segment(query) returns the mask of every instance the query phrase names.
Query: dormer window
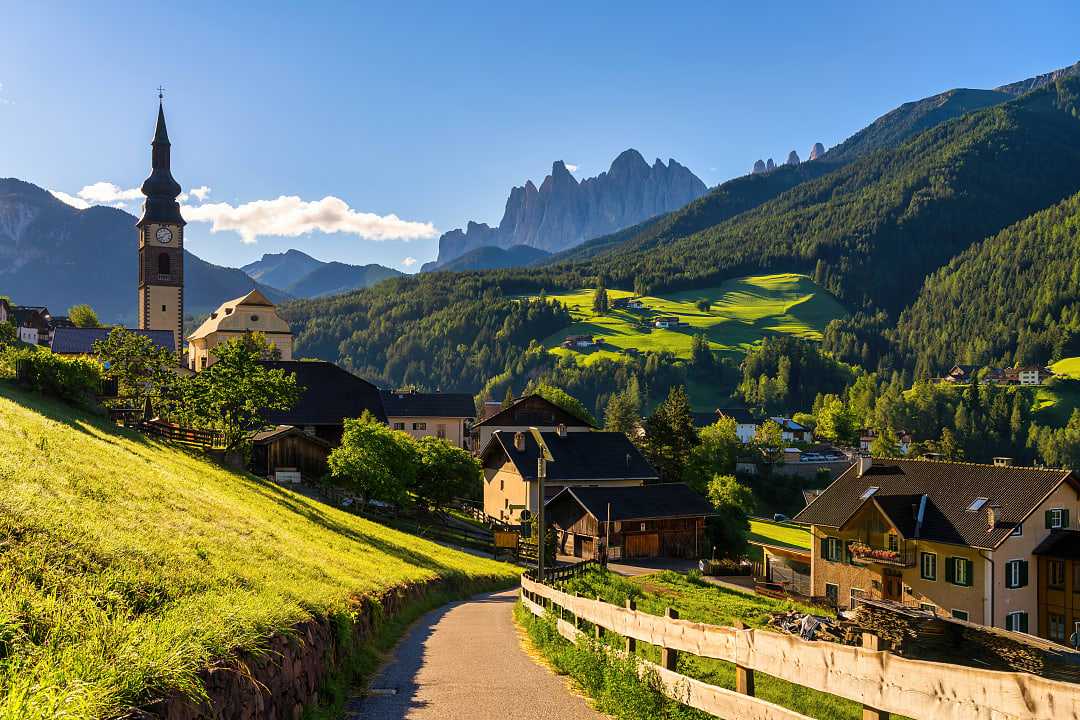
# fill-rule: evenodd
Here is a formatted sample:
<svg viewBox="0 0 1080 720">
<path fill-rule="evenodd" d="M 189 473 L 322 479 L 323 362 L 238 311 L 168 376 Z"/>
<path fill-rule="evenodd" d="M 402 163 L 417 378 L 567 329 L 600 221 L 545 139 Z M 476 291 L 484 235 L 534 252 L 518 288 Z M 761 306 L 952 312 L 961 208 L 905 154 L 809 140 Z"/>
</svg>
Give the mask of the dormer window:
<svg viewBox="0 0 1080 720">
<path fill-rule="evenodd" d="M 877 486 L 870 486 L 864 491 L 860 497 L 862 500 L 866 500 L 873 496 L 880 488 Z"/>
<path fill-rule="evenodd" d="M 978 497 L 968 506 L 967 510 L 972 512 L 980 510 L 987 502 L 989 498 L 983 497 Z"/>
</svg>

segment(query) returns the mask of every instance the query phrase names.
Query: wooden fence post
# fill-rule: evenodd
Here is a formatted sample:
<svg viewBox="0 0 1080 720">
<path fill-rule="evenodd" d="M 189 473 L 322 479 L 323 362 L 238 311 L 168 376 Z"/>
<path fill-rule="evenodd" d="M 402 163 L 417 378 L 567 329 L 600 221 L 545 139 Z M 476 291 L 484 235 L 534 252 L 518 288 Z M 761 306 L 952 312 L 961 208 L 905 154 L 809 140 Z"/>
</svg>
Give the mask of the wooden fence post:
<svg viewBox="0 0 1080 720">
<path fill-rule="evenodd" d="M 594 623 L 594 636 L 597 641 L 601 641 L 603 637 L 604 628 L 598 623 Z M 599 595 L 597 595 L 597 602 L 600 603 L 604 602 L 602 597 Z"/>
<path fill-rule="evenodd" d="M 660 665 L 666 669 L 674 671 L 676 668 L 678 656 L 678 651 L 665 647 L 661 649 Z M 670 619 L 678 619 L 679 615 L 677 611 L 670 607 L 666 607 L 665 616 Z"/>
<path fill-rule="evenodd" d="M 636 639 L 629 637 L 625 637 L 625 650 L 628 655 L 634 655 L 636 652 Z M 636 604 L 634 600 L 627 598 L 625 603 L 626 609 L 632 611 L 636 610 Z"/>
<path fill-rule="evenodd" d="M 574 625 L 575 629 L 580 629 L 579 624 L 579 617 L 577 612 L 575 609 L 574 616 Z M 581 598 L 582 596 L 580 592 L 575 592 L 575 598 Z"/>
<path fill-rule="evenodd" d="M 870 633 L 862 633 L 862 646 L 867 649 L 883 651 L 888 649 L 888 642 L 883 640 L 877 635 Z M 882 711 L 864 704 L 862 716 L 863 720 L 889 720 L 890 716 L 890 712 Z"/>
<path fill-rule="evenodd" d="M 754 672 L 752 668 L 749 668 L 736 664 L 736 692 L 750 696 L 755 696 Z M 734 626 L 736 630 L 745 630 L 747 626 L 740 620 L 736 620 Z"/>
</svg>

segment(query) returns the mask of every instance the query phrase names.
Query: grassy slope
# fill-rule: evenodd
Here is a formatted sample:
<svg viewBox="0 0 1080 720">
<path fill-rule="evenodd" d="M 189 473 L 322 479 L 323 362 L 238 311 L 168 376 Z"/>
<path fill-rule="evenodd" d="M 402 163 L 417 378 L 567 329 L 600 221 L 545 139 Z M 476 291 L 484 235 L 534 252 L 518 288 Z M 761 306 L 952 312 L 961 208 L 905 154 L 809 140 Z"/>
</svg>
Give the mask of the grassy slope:
<svg viewBox="0 0 1080 720">
<path fill-rule="evenodd" d="M 846 311 L 834 298 L 803 275 L 785 273 L 741 278 L 729 281 L 717 287 L 646 297 L 647 314 L 619 309 L 602 316 L 592 312 L 593 289 L 548 296 L 567 305 L 577 322 L 543 341 L 555 354 L 569 355 L 587 364 L 603 357 L 618 358 L 629 347 L 642 351 L 670 351 L 683 358 L 689 358 L 693 334 L 705 331 L 714 350 L 730 352 L 743 352 L 769 334 L 790 334 L 809 339 L 820 339 L 825 326 L 831 319 L 845 315 Z M 605 347 L 585 352 L 563 349 L 558 345 L 569 335 L 588 333 L 602 339 Z M 653 329 L 647 332 L 640 327 L 642 318 L 677 314 L 690 327 L 673 330 Z M 633 295 L 628 291 L 608 290 L 610 300 Z M 707 298 L 712 304 L 709 311 L 700 311 L 694 303 Z"/>
<path fill-rule="evenodd" d="M 778 522 L 764 519 L 752 518 L 750 522 L 750 531 L 749 540 L 776 546 L 809 549 L 811 545 L 810 533 L 805 527 L 789 523 Z"/>
<path fill-rule="evenodd" d="M 269 635 L 318 614 L 346 615 L 354 598 L 439 576 L 510 581 L 513 568 L 445 548 L 358 518 L 249 476 L 226 471 L 189 454 L 116 429 L 96 418 L 0 385 L 0 613 L 0 718 L 92 718 L 120 716 L 128 708 L 177 689 L 197 693 L 196 672 L 234 648 L 257 648 Z"/>
</svg>

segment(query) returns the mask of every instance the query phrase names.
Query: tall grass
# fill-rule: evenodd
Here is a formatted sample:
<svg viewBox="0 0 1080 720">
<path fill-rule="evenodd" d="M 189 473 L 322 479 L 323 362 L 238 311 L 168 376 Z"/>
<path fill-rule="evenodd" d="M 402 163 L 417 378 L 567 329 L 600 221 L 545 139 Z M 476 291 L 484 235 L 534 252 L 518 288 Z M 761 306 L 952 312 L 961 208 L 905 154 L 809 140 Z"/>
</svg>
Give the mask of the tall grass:
<svg viewBox="0 0 1080 720">
<path fill-rule="evenodd" d="M 513 581 L 514 568 L 446 548 L 359 518 L 245 474 L 229 472 L 194 455 L 115 428 L 99 418 L 0 384 L 0 719 L 116 717 L 177 691 L 200 697 L 199 670 L 237 650 L 259 650 L 271 636 L 313 617 L 328 617 L 347 625 L 355 615 L 358 597 L 376 597 L 388 589 L 444 577 L 460 587 Z"/>
</svg>

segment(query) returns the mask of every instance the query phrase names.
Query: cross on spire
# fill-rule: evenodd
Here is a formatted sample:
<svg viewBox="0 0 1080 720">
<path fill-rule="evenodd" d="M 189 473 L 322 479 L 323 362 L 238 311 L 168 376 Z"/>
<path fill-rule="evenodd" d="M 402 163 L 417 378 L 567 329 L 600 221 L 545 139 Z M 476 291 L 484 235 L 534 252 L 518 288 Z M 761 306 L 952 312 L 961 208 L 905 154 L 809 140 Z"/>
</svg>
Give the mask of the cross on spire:
<svg viewBox="0 0 1080 720">
<path fill-rule="evenodd" d="M 165 89 L 159 85 L 159 87 L 157 88 L 159 100 L 163 100 L 163 94 Z"/>
</svg>

